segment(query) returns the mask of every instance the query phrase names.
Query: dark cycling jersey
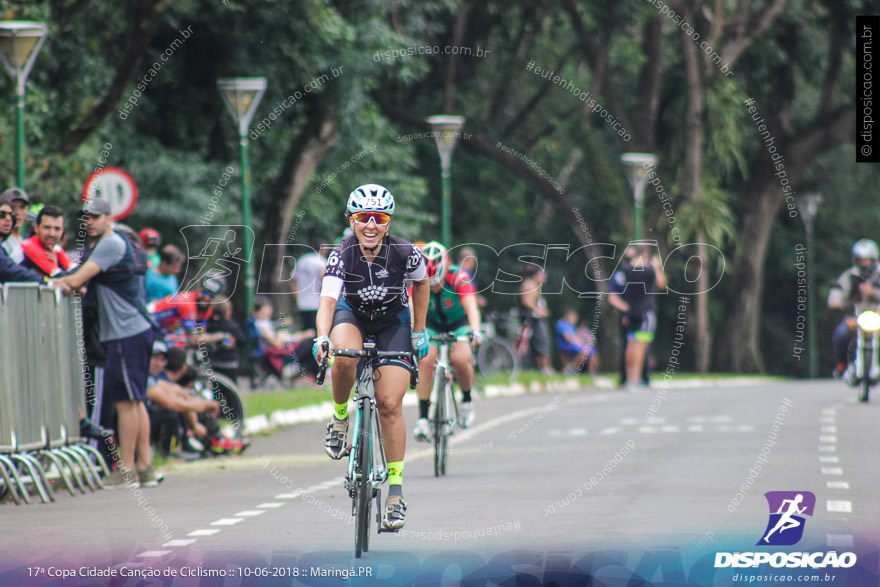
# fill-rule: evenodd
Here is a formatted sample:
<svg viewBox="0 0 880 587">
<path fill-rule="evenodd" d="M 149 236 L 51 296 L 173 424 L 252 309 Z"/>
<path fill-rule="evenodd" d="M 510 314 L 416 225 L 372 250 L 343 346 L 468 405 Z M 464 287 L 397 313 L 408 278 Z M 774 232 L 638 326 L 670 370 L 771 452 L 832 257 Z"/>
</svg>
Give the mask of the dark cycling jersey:
<svg viewBox="0 0 880 587">
<path fill-rule="evenodd" d="M 431 292 L 429 305 L 427 313 L 427 325 L 436 330 L 451 330 L 467 323 L 467 317 L 461 302 L 461 297 L 476 294 L 475 288 L 473 287 L 469 273 L 457 266 L 453 265 L 449 269 L 443 286 L 437 293 Z"/>
<path fill-rule="evenodd" d="M 378 257 L 370 263 L 365 260 L 359 246 L 357 238 L 353 236 L 344 238 L 328 257 L 320 295 L 332 297 L 338 300 L 341 294 L 346 305 L 351 308 L 356 317 L 370 321 L 399 314 L 402 310 L 408 310 L 408 300 L 405 284 L 406 280 L 418 281 L 426 277 L 426 267 L 421 252 L 410 242 L 398 237 L 387 235 L 383 238 Z"/>
<path fill-rule="evenodd" d="M 610 292 L 619 294 L 630 307 L 628 315 L 641 317 L 655 310 L 654 284 L 656 279 L 656 272 L 651 265 L 634 265 L 626 263 L 612 276 Z"/>
</svg>

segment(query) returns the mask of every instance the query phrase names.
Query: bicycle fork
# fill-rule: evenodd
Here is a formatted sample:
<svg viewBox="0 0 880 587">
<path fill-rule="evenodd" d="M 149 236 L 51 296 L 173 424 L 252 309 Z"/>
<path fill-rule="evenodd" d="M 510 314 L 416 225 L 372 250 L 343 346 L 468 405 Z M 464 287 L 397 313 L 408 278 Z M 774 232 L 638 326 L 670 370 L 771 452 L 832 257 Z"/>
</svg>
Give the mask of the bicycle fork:
<svg viewBox="0 0 880 587">
<path fill-rule="evenodd" d="M 387 478 L 387 461 L 383 450 L 375 451 L 374 437 L 380 448 L 382 445 L 381 428 L 375 398 L 364 396 L 357 400 L 358 404 L 351 434 L 351 447 L 348 462 L 348 469 L 345 484 L 351 498 L 355 497 L 356 484 L 359 477 L 365 474 L 369 476 L 371 487 L 374 493 Z M 371 422 L 370 433 L 367 437 L 365 446 L 361 446 L 361 429 L 366 425 L 363 415 L 365 411 L 364 402 L 368 402 Z M 358 456 L 360 450 L 368 451 L 368 471 L 360 471 L 357 466 Z M 375 463 L 377 452 L 379 457 L 379 462 Z"/>
</svg>

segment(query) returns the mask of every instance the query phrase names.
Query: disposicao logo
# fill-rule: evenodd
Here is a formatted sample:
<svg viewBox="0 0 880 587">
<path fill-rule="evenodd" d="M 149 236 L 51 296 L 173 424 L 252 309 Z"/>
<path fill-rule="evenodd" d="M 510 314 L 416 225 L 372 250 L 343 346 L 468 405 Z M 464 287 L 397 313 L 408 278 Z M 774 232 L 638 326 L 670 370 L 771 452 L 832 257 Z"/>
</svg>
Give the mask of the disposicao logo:
<svg viewBox="0 0 880 587">
<path fill-rule="evenodd" d="M 804 516 L 813 517 L 816 499 L 814 493 L 807 491 L 772 491 L 765 493 L 769 508 L 769 520 L 760 540 L 755 544 L 759 546 L 790 546 L 799 542 L 803 536 L 806 520 Z M 730 567 L 740 568 L 757 567 L 763 563 L 775 568 L 848 568 L 854 566 L 858 560 L 856 554 L 851 552 L 838 553 L 834 551 L 828 552 L 717 552 L 714 564 L 715 568 Z"/>
<path fill-rule="evenodd" d="M 786 546 L 793 545 L 800 541 L 803 535 L 805 524 L 805 516 L 812 517 L 816 499 L 814 493 L 807 491 L 773 491 L 765 493 L 770 511 L 769 521 L 762 537 L 756 544 L 761 545 Z"/>
</svg>

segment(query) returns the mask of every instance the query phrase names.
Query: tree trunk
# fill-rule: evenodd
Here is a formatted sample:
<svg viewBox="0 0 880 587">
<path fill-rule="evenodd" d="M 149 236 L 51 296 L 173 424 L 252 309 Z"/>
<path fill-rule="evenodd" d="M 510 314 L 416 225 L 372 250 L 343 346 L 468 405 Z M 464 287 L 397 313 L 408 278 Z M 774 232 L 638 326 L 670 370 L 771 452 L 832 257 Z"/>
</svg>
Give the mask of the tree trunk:
<svg viewBox="0 0 880 587">
<path fill-rule="evenodd" d="M 704 113 L 705 109 L 704 88 L 696 46 L 688 35 L 683 32 L 682 41 L 684 54 L 687 91 L 687 105 L 685 117 L 685 135 L 684 188 L 685 196 L 691 203 L 698 203 L 702 198 L 702 168 L 704 141 Z M 698 284 L 702 286 L 695 300 L 693 315 L 696 323 L 693 329 L 695 364 L 697 371 L 703 373 L 708 372 L 710 366 L 712 339 L 709 323 L 709 312 L 708 271 L 701 270 L 697 279 Z M 701 268 L 707 268 L 707 259 L 704 242 L 704 230 L 698 229 L 695 235 L 698 243 L 698 254 L 701 261 Z"/>
<path fill-rule="evenodd" d="M 763 288 L 763 270 L 770 234 L 780 207 L 786 200 L 786 195 L 781 188 L 780 179 L 774 176 L 769 156 L 762 144 L 762 149 L 750 165 L 752 181 L 747 189 L 749 196 L 742 207 L 738 244 L 728 280 L 735 285 L 737 292 L 723 329 L 724 335 L 718 357 L 720 365 L 726 370 L 737 372 L 765 372 L 760 350 L 760 318 Z M 793 139 L 783 136 L 779 141 L 779 151 L 785 153 L 785 168 L 790 185 L 798 186 L 805 171 L 819 155 L 846 140 L 855 122 L 855 107 L 843 106 L 832 112 L 820 107 L 819 113 L 809 125 Z M 772 128 L 781 128 L 774 115 Z"/>
<path fill-rule="evenodd" d="M 295 161 L 292 168 L 292 172 L 283 191 L 284 199 L 278 210 L 279 222 L 277 244 L 293 244 L 293 239 L 289 238 L 289 232 L 298 207 L 310 179 L 321 162 L 335 143 L 340 121 L 334 117 L 325 117 L 315 128 L 315 132 L 303 137 L 300 148 L 296 149 Z M 274 262 L 273 283 L 280 277 L 283 263 L 283 255 L 278 255 Z"/>
<path fill-rule="evenodd" d="M 732 306 L 727 323 L 723 329 L 725 333 L 720 350 L 720 357 L 725 369 L 735 372 L 765 372 L 760 349 L 759 340 L 764 261 L 772 227 L 781 203 L 779 186 L 771 183 L 765 187 L 744 210 L 739 233 L 739 243 L 728 279 L 735 283 L 738 294 L 734 296 Z"/>
</svg>

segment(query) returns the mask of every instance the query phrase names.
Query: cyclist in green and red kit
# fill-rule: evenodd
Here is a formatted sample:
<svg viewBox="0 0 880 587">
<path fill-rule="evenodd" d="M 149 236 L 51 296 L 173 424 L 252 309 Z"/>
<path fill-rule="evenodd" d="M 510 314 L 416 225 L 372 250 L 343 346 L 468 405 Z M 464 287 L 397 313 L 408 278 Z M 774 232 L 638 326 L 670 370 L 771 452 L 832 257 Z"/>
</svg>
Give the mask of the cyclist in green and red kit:
<svg viewBox="0 0 880 587">
<path fill-rule="evenodd" d="M 428 339 L 437 334 L 452 333 L 462 337 L 472 334 L 474 347 L 481 341 L 481 319 L 476 291 L 472 284 L 470 274 L 456 265 L 451 265 L 447 250 L 440 242 L 432 241 L 422 246 L 422 253 L 425 259 L 430 288 L 430 298 L 426 320 Z M 466 428 L 473 423 L 475 416 L 471 394 L 474 378 L 474 374 L 471 345 L 464 341 L 451 344 L 449 355 L 456 381 L 462 390 L 461 425 Z M 429 353 L 419 361 L 420 378 L 417 390 L 419 399 L 419 418 L 414 428 L 415 439 L 427 442 L 430 434 L 430 425 L 428 419 L 434 367 L 438 356 L 438 346 L 431 341 Z"/>
</svg>

